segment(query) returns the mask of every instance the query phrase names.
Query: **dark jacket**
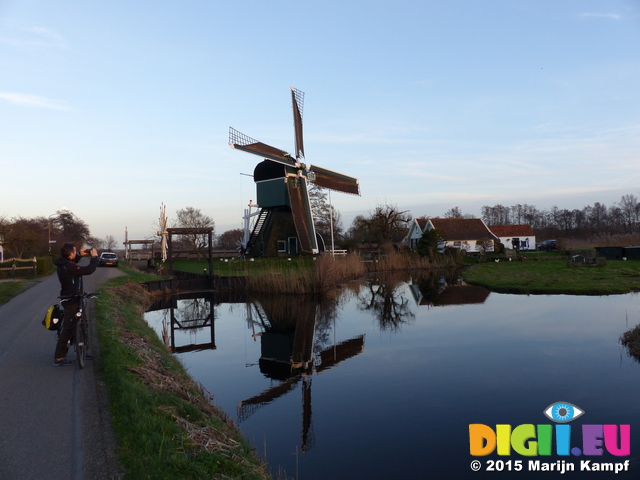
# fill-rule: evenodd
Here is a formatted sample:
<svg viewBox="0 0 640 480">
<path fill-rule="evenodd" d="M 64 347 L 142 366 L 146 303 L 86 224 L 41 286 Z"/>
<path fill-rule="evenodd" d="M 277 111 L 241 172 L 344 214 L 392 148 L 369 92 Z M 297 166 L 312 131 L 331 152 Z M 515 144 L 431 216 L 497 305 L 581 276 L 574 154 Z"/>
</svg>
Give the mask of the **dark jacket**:
<svg viewBox="0 0 640 480">
<path fill-rule="evenodd" d="M 78 253 L 74 259 L 60 258 L 53 261 L 57 268 L 57 273 L 61 286 L 60 296 L 78 295 L 83 293 L 83 287 L 82 276 L 91 274 L 96 270 L 98 262 L 98 257 L 92 257 L 88 266 L 78 266 L 77 264 L 82 257 Z"/>
</svg>

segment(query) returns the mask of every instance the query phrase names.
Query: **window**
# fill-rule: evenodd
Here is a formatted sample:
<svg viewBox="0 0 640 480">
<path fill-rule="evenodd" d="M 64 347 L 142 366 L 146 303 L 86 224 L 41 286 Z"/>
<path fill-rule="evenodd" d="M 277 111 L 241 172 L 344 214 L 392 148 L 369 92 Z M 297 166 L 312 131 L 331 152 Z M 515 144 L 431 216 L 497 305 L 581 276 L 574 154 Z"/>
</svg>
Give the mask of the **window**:
<svg viewBox="0 0 640 480">
<path fill-rule="evenodd" d="M 277 240 L 277 249 L 278 253 L 287 253 L 286 245 L 286 241 L 284 240 Z"/>
</svg>

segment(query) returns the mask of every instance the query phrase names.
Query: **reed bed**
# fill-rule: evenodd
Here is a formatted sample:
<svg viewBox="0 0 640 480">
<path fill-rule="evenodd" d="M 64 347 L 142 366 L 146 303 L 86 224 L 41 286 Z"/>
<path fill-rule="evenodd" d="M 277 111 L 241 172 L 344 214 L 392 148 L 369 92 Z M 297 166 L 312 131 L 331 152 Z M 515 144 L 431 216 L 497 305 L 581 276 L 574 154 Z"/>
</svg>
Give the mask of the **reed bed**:
<svg viewBox="0 0 640 480">
<path fill-rule="evenodd" d="M 610 235 L 596 235 L 586 238 L 564 238 L 559 240 L 560 247 L 564 249 L 582 249 L 600 247 L 615 247 L 640 245 L 640 234 L 618 234 Z"/>
<path fill-rule="evenodd" d="M 369 272 L 379 272 L 406 271 L 426 269 L 456 267 L 461 263 L 454 257 L 448 254 L 440 255 L 432 258 L 422 257 L 414 253 L 408 252 L 391 252 L 378 257 L 366 265 Z"/>
<path fill-rule="evenodd" d="M 293 269 L 276 262 L 270 268 L 247 277 L 247 290 L 253 293 L 282 294 L 313 294 L 324 295 L 341 285 L 370 273 L 453 267 L 457 265 L 455 259 L 445 254 L 433 260 L 410 253 L 399 253 L 393 251 L 379 256 L 373 260 L 365 261 L 359 255 L 353 254 L 345 256 L 334 257 L 327 255 L 320 256 L 306 268 Z"/>
<path fill-rule="evenodd" d="M 334 257 L 326 255 L 319 257 L 310 268 L 294 269 L 289 268 L 285 265 L 274 263 L 270 269 L 261 273 L 247 277 L 247 290 L 254 293 L 281 294 L 325 294 L 340 284 L 362 276 L 368 271 L 358 255 L 350 255 L 343 257 Z"/>
</svg>

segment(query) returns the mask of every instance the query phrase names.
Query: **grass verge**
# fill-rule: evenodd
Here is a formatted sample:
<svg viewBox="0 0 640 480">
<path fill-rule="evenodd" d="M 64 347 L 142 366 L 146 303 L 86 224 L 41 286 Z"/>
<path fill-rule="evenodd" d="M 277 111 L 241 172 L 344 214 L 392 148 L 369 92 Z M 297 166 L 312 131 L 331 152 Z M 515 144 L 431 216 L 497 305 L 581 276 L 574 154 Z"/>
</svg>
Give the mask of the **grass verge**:
<svg viewBox="0 0 640 480">
<path fill-rule="evenodd" d="M 211 403 L 212 396 L 192 380 L 177 359 L 171 355 L 142 317 L 149 295 L 143 287 L 131 279 L 145 280 L 147 276 L 140 273 L 128 272 L 131 276 L 114 278 L 105 284 L 97 301 L 98 332 L 101 348 L 101 370 L 108 389 L 113 426 L 118 442 L 118 455 L 127 479 L 202 479 L 206 478 L 227 479 L 269 479 L 265 468 L 225 414 Z"/>
<path fill-rule="evenodd" d="M 4 281 L 0 282 L 0 305 L 8 302 L 11 298 L 15 296 L 23 290 L 25 281 L 21 280 L 14 281 Z"/>
<path fill-rule="evenodd" d="M 467 283 L 486 287 L 495 292 L 529 294 L 553 294 L 598 295 L 621 294 L 640 290 L 640 261 L 610 261 L 600 266 L 581 266 L 571 265 L 565 260 L 535 261 L 523 261 L 484 263 L 471 266 L 463 272 L 463 278 Z"/>
</svg>

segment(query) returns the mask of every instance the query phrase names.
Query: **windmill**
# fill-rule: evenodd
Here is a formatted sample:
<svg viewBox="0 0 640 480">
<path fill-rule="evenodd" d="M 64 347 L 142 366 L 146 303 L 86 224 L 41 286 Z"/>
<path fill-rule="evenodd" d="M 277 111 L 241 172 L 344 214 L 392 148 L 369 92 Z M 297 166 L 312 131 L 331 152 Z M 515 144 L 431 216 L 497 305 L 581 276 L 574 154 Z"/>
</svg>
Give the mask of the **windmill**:
<svg viewBox="0 0 640 480">
<path fill-rule="evenodd" d="M 261 209 L 254 224 L 253 230 L 244 247 L 246 254 L 262 239 L 262 254 L 269 255 L 280 253 L 293 254 L 297 253 L 314 254 L 324 250 L 323 240 L 315 232 L 308 189 L 310 181 L 319 187 L 352 194 L 359 195 L 359 183 L 358 179 L 314 165 L 307 166 L 304 162 L 305 158 L 303 136 L 302 115 L 304 99 L 304 93 L 291 86 L 295 148 L 293 155 L 287 152 L 258 141 L 230 127 L 229 132 L 229 145 L 233 148 L 264 158 L 255 168 L 253 176 L 257 186 L 257 204 Z"/>
</svg>

